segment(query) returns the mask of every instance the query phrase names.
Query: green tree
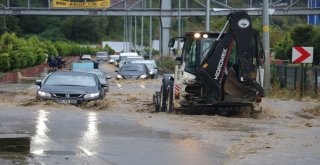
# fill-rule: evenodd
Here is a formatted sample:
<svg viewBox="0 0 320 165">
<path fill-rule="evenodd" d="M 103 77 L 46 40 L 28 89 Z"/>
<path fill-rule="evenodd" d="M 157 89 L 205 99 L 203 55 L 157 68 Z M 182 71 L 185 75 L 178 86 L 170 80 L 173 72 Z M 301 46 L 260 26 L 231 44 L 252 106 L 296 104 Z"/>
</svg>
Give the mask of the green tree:
<svg viewBox="0 0 320 165">
<path fill-rule="evenodd" d="M 312 46 L 312 39 L 315 33 L 312 25 L 302 24 L 294 27 L 291 33 L 291 36 L 293 43 L 294 46 Z"/>
<path fill-rule="evenodd" d="M 67 19 L 62 22 L 62 24 L 61 28 L 64 35 L 70 40 L 82 43 L 87 42 L 92 43 L 100 41 L 102 37 L 102 33 L 100 28 L 99 30 L 99 23 L 97 19 L 98 18 L 90 17 L 68 17 Z"/>
<path fill-rule="evenodd" d="M 287 60 L 291 59 L 291 51 L 293 44 L 293 42 L 289 33 L 286 33 L 281 40 L 277 43 L 275 45 L 273 48 L 273 52 L 274 51 L 276 55 L 275 57 L 278 59 Z"/>
</svg>

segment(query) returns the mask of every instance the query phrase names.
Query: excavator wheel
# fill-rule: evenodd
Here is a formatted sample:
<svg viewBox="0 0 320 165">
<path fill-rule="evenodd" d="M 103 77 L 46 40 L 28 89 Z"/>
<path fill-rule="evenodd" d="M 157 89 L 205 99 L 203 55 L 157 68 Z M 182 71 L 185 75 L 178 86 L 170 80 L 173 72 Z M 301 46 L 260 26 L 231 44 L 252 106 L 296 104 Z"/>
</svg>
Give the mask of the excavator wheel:
<svg viewBox="0 0 320 165">
<path fill-rule="evenodd" d="M 163 84 L 162 85 L 160 91 L 160 97 L 159 110 L 160 112 L 164 111 L 164 107 L 166 106 L 166 95 Z"/>
<path fill-rule="evenodd" d="M 167 87 L 167 94 L 166 99 L 167 97 L 165 112 L 170 113 L 173 111 L 173 81 L 170 81 L 169 85 Z"/>
<path fill-rule="evenodd" d="M 158 112 L 160 111 L 160 102 L 159 104 L 160 100 L 160 92 L 156 92 L 155 94 L 154 92 L 153 98 L 153 102 L 155 106 L 155 111 Z"/>
<path fill-rule="evenodd" d="M 160 93 L 160 106 L 159 110 L 163 112 L 171 112 L 172 102 L 173 96 L 172 92 L 173 88 L 173 81 L 169 79 L 171 75 L 167 74 L 165 74 L 163 79 L 162 82 Z"/>
</svg>

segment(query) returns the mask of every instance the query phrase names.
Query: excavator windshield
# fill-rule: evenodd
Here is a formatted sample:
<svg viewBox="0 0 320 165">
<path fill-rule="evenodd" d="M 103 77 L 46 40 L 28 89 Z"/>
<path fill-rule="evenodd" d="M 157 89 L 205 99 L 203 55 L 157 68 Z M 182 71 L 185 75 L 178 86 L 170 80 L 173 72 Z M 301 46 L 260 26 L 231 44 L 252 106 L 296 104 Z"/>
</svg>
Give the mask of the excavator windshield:
<svg viewBox="0 0 320 165">
<path fill-rule="evenodd" d="M 183 47 L 182 56 L 183 63 L 185 64 L 185 71 L 194 74 L 196 73 L 197 69 L 200 65 L 203 60 L 206 56 L 212 44 L 217 37 L 219 33 L 204 33 L 191 32 L 187 33 L 186 39 Z"/>
</svg>

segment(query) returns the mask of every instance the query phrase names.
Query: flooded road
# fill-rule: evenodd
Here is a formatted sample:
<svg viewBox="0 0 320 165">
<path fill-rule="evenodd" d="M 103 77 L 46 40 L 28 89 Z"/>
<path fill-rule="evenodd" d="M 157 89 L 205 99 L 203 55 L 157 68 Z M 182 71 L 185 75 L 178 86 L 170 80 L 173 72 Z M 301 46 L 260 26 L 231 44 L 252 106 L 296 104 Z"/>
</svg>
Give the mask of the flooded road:
<svg viewBox="0 0 320 165">
<path fill-rule="evenodd" d="M 41 102 L 35 100 L 35 92 L 37 88 L 32 82 L 22 82 L 18 84 L 0 84 L 0 134 L 14 133 L 19 134 L 29 134 L 31 138 L 30 154 L 25 155 L 12 153 L 0 153 L 0 164 L 101 164 L 122 165 L 131 164 L 135 165 L 148 164 L 167 164 L 178 165 L 201 164 L 210 165 L 214 164 L 233 165 L 279 164 L 284 165 L 300 164 L 317 165 L 320 160 L 320 117 L 304 113 L 305 110 L 319 106 L 319 101 L 315 100 L 296 101 L 292 100 L 280 100 L 264 98 L 262 105 L 264 112 L 257 118 L 227 117 L 217 116 L 156 113 L 152 104 L 152 92 L 159 90 L 161 78 L 157 80 L 119 81 L 110 79 L 110 91 L 103 100 L 94 101 L 82 106 L 76 106 L 65 104 L 59 104 L 47 101 Z M 108 64 L 102 64 L 102 69 L 114 77 L 116 68 Z"/>
<path fill-rule="evenodd" d="M 200 164 L 220 164 L 224 161 L 224 156 L 218 146 L 205 144 L 202 143 L 185 134 L 166 131 L 160 131 L 139 125 L 138 121 L 144 118 L 148 118 L 150 114 L 138 115 L 114 112 L 103 112 L 85 111 L 74 108 L 69 109 L 29 107 L 8 107 L 1 105 L 0 115 L 1 127 L 16 133 L 29 133 L 31 136 L 31 153 L 23 163 L 30 164 Z"/>
</svg>

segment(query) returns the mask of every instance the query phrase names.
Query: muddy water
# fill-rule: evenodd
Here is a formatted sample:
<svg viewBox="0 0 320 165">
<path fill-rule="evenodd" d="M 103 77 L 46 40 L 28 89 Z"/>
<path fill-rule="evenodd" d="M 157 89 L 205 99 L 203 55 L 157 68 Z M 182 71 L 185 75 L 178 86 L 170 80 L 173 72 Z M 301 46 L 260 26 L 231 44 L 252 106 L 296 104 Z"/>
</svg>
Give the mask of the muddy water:
<svg viewBox="0 0 320 165">
<path fill-rule="evenodd" d="M 89 114 L 75 118 L 80 119 L 84 118 L 94 112 L 100 116 L 111 116 L 115 118 L 101 118 L 99 125 L 106 125 L 100 131 L 108 134 L 122 129 L 121 138 L 117 137 L 110 139 L 102 137 L 101 143 L 111 142 L 105 148 L 113 148 L 112 152 L 98 149 L 97 153 L 102 153 L 104 159 L 119 162 L 122 157 L 130 157 L 134 162 L 125 162 L 125 164 L 133 164 L 137 161 L 134 157 L 141 159 L 151 158 L 154 162 L 161 162 L 165 159 L 169 159 L 164 163 L 175 164 L 190 164 L 191 160 L 196 160 L 203 164 L 247 165 L 264 164 L 281 164 L 285 165 L 298 164 L 318 164 L 320 149 L 320 119 L 316 116 L 311 117 L 305 114 L 305 110 L 319 105 L 319 101 L 309 100 L 300 101 L 264 99 L 262 104 L 264 111 L 257 119 L 235 117 L 229 118 L 218 116 L 195 115 L 191 116 L 161 113 L 154 113 L 151 102 L 153 92 L 159 89 L 159 80 L 135 81 L 119 81 L 112 79 L 110 91 L 104 100 L 95 101 L 78 107 L 50 102 L 35 102 L 34 97 L 36 88 L 29 84 L 10 85 L 0 86 L 0 99 L 5 100 L 15 106 L 27 108 L 39 107 L 39 109 L 58 109 L 63 112 L 71 110 L 74 114 L 85 113 Z M 69 160 L 73 155 L 77 155 L 76 149 L 63 149 L 59 148 L 55 150 L 49 149 L 46 153 L 50 155 L 73 152 L 67 156 Z M 139 144 L 131 139 L 140 139 L 144 146 L 141 150 L 137 150 L 137 146 L 130 146 L 132 144 Z M 143 128 L 147 128 L 153 132 L 135 131 L 139 129 L 134 124 L 138 125 Z M 129 153 L 119 149 L 119 142 L 123 148 L 130 145 Z M 175 142 L 169 143 L 160 143 L 169 138 Z M 128 120 L 130 124 L 122 124 L 123 120 Z M 90 117 L 91 123 L 97 119 Z M 141 151 L 157 152 L 150 154 Z M 159 144 L 167 148 L 158 148 Z M 172 157 L 179 159 L 176 163 Z M 58 131 L 61 126 L 55 126 Z M 94 128 L 91 133 L 97 133 Z M 101 121 L 112 122 L 107 124 Z M 129 140 L 123 138 L 130 136 Z M 21 89 L 19 91 L 10 89 Z M 134 151 L 138 153 L 129 154 Z M 56 118 L 63 118 L 64 115 Z M 95 159 L 90 156 L 90 160 Z M 67 142 L 72 144 L 71 140 Z"/>
</svg>

